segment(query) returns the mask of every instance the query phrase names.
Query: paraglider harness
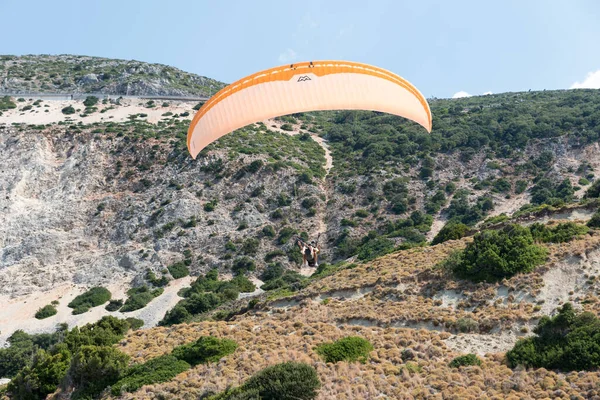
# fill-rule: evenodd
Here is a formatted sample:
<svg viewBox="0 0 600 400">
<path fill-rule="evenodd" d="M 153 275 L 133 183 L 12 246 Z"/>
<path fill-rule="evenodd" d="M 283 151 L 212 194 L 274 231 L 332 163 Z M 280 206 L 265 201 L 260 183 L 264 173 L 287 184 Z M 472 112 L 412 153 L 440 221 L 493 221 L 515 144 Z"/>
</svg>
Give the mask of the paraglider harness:
<svg viewBox="0 0 600 400">
<path fill-rule="evenodd" d="M 307 265 L 311 267 L 318 267 L 318 252 L 320 251 L 318 247 L 318 242 L 320 234 L 316 241 L 310 243 L 306 243 L 302 238 L 298 237 L 296 239 L 296 243 L 299 247 L 303 255 L 303 266 Z"/>
</svg>

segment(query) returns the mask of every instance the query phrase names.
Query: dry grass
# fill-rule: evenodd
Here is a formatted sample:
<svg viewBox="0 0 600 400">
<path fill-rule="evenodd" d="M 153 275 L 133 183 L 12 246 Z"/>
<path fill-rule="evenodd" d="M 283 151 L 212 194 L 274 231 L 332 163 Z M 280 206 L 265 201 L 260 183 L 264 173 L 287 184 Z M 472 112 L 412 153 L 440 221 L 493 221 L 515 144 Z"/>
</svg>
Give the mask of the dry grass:
<svg viewBox="0 0 600 400">
<path fill-rule="evenodd" d="M 544 286 L 544 273 L 563 264 L 566 257 L 578 257 L 591 264 L 599 256 L 600 238 L 593 234 L 566 244 L 549 245 L 550 261 L 530 274 L 520 275 L 496 284 L 474 284 L 455 280 L 435 265 L 454 250 L 463 248 L 470 239 L 448 242 L 431 248 L 413 249 L 385 256 L 374 262 L 343 271 L 314 283 L 297 296 L 296 305 L 283 308 L 266 307 L 238 317 L 228 322 L 203 322 L 131 332 L 119 345 L 135 361 L 143 361 L 171 351 L 175 346 L 192 341 L 206 334 L 237 340 L 239 347 L 235 353 L 208 367 L 201 365 L 179 375 L 171 382 L 146 386 L 135 393 L 123 395 L 122 399 L 195 399 L 208 392 L 216 392 L 240 383 L 266 366 L 290 360 L 309 363 L 315 367 L 323 384 L 318 399 L 365 399 L 378 397 L 400 399 L 588 399 L 600 395 L 600 372 L 587 372 L 563 374 L 543 369 L 532 370 L 510 369 L 505 365 L 503 353 L 489 353 L 482 357 L 482 365 L 452 369 L 447 365 L 458 354 L 443 342 L 453 334 L 441 330 L 454 331 L 466 320 L 474 321 L 477 332 L 499 331 L 534 322 L 541 316 L 536 298 Z M 360 335 L 372 342 L 375 348 L 367 364 L 351 363 L 324 364 L 313 349 L 316 345 L 338 339 L 348 335 Z M 585 308 L 596 312 L 600 309 L 595 278 L 587 277 L 591 283 L 573 298 Z M 374 289 L 363 295 L 338 299 L 335 295 L 324 305 L 318 295 L 365 287 Z M 409 348 L 416 357 L 410 361 L 402 359 L 402 352 Z M 456 290 L 454 298 L 447 293 Z"/>
</svg>

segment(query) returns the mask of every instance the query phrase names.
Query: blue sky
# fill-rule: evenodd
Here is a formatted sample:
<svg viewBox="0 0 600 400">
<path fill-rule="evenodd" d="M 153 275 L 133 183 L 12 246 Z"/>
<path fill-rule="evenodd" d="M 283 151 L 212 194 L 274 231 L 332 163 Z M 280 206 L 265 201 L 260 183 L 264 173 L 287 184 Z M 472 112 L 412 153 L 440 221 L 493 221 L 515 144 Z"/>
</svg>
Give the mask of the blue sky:
<svg viewBox="0 0 600 400">
<path fill-rule="evenodd" d="M 412 0 L 320 0 L 235 0 L 206 1 L 202 0 L 118 0 L 77 1 L 57 0 L 0 0 L 3 39 L 0 43 L 0 54 L 81 54 L 162 63 L 229 83 L 259 70 L 296 61 L 331 59 L 357 61 L 375 65 L 395 72 L 415 84 L 426 97 L 451 97 L 460 92 L 476 95 L 512 91 L 572 88 L 576 84 L 585 87 L 600 87 L 600 0 L 454 0 Z"/>
</svg>

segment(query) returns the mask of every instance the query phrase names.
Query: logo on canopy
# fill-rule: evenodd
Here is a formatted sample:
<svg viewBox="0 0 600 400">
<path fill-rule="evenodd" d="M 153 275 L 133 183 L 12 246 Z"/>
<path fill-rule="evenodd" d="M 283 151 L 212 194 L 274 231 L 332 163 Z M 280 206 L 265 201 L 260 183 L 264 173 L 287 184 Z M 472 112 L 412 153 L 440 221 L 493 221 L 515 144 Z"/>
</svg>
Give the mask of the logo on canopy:
<svg viewBox="0 0 600 400">
<path fill-rule="evenodd" d="M 298 82 L 307 81 L 312 79 L 308 76 L 304 75 L 305 76 L 300 76 L 297 81 Z"/>
</svg>

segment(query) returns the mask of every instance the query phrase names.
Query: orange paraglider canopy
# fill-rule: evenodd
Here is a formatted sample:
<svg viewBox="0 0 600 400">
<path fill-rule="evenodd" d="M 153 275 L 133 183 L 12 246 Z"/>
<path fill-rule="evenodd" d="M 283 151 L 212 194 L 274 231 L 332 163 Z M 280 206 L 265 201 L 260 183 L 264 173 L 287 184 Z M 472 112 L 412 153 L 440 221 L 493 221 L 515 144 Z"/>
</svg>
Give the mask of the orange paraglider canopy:
<svg viewBox="0 0 600 400">
<path fill-rule="evenodd" d="M 432 115 L 426 99 L 413 85 L 399 76 L 383 69 L 365 64 L 343 61 L 314 61 L 276 67 L 253 74 L 225 87 L 209 99 L 198 111 L 191 122 L 187 136 L 187 147 L 194 160 L 203 148 L 219 138 L 237 129 L 269 118 L 302 112 L 325 110 L 346 110 L 355 109 L 385 112 L 409 119 L 421 125 L 430 133 L 432 126 Z"/>
</svg>

